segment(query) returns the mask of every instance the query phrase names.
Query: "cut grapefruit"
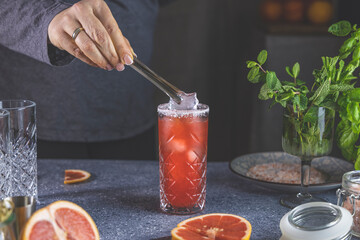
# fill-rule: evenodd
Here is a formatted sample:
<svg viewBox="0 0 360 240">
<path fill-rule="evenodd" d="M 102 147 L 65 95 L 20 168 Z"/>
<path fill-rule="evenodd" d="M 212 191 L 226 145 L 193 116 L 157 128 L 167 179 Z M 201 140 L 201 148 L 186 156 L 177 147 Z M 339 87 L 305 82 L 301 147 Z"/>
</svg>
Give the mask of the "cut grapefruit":
<svg viewBox="0 0 360 240">
<path fill-rule="evenodd" d="M 91 216 L 83 209 L 79 206 L 71 202 L 65 201 L 57 201 L 35 212 L 25 225 L 22 236 L 22 240 L 96 240 L 100 239 L 98 230 Z"/>
<path fill-rule="evenodd" d="M 236 215 L 228 214 L 215 213 L 200 216 L 188 219 L 178 224 L 178 226 L 171 231 L 172 240 L 208 240 L 212 239 L 214 240 L 218 239 L 225 240 L 246 240 L 250 239 L 251 232 L 252 228 L 250 223 L 245 219 L 241 217 Z"/>
<path fill-rule="evenodd" d="M 80 182 L 82 182 L 90 178 L 91 174 L 88 172 L 83 170 L 73 169 L 67 169 L 69 170 L 65 170 L 65 175 L 64 184 L 70 184 Z"/>
</svg>

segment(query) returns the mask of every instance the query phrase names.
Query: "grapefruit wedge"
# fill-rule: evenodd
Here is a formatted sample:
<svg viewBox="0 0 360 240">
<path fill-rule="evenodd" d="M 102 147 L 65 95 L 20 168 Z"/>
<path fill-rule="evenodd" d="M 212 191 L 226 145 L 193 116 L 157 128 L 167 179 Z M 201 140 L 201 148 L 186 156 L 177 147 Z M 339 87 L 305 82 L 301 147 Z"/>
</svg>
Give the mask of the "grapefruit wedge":
<svg viewBox="0 0 360 240">
<path fill-rule="evenodd" d="M 57 201 L 35 212 L 25 225 L 21 240 L 96 240 L 100 239 L 98 230 L 91 216 L 83 209 L 79 206 L 71 202 L 65 201 Z"/>
<path fill-rule="evenodd" d="M 252 228 L 250 223 L 245 219 L 241 217 L 236 215 L 228 214 L 215 213 L 200 216 L 188 219 L 178 224 L 178 226 L 171 231 L 172 240 L 214 240 L 218 239 L 225 240 L 246 240 L 250 239 L 251 232 Z"/>
<path fill-rule="evenodd" d="M 69 170 L 65 170 L 65 175 L 64 184 L 70 184 L 75 183 L 82 182 L 90 178 L 91 174 L 88 172 L 83 170 L 75 169 L 67 169 Z"/>
</svg>

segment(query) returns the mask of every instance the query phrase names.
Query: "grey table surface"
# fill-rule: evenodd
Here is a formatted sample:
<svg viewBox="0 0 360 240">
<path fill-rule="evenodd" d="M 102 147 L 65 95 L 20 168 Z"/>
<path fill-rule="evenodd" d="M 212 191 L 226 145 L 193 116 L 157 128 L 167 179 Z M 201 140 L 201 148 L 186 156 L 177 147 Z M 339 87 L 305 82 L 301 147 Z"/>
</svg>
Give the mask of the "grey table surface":
<svg viewBox="0 0 360 240">
<path fill-rule="evenodd" d="M 280 196 L 287 194 L 258 186 L 242 179 L 231 171 L 227 162 L 208 162 L 207 183 L 207 193 L 205 209 L 202 213 L 194 215 L 181 216 L 164 214 L 159 210 L 159 184 L 158 161 L 97 160 L 56 160 L 38 159 L 38 180 L 39 198 L 40 204 L 36 207 L 40 208 L 57 200 L 66 200 L 71 201 L 81 206 L 92 216 L 98 227 L 102 240 L 138 239 L 165 240 L 170 239 L 170 231 L 181 221 L 197 215 L 212 213 L 227 213 L 239 215 L 249 220 L 252 225 L 252 232 L 251 239 L 279 239 L 281 235 L 279 224 L 281 217 L 290 210 L 278 204 Z M 82 183 L 70 185 L 63 184 L 64 169 L 81 169 L 89 171 L 92 175 L 89 181 Z M 316 194 L 332 203 L 336 202 L 335 189 Z"/>
</svg>

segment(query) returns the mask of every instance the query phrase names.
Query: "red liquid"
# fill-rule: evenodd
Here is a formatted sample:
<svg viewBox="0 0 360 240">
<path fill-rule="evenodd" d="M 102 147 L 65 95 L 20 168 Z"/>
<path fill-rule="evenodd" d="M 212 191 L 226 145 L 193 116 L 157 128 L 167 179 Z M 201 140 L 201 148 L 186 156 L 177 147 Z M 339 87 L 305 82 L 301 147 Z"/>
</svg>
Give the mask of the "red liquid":
<svg viewBox="0 0 360 240">
<path fill-rule="evenodd" d="M 172 208 L 191 208 L 199 204 L 203 206 L 205 202 L 206 186 L 206 169 L 207 149 L 208 127 L 208 121 L 207 117 L 191 116 L 181 117 L 159 116 L 158 127 L 159 125 L 159 149 L 160 171 L 160 184 L 161 198 L 171 204 Z"/>
</svg>

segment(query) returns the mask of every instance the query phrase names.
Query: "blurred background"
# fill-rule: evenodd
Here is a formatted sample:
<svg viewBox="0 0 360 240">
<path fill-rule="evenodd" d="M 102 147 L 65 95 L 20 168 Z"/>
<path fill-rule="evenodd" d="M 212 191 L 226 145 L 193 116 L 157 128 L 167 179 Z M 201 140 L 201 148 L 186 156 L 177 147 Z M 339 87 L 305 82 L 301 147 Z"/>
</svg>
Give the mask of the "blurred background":
<svg viewBox="0 0 360 240">
<path fill-rule="evenodd" d="M 276 72 L 281 81 L 286 79 L 285 66 L 291 66 L 298 61 L 301 66 L 300 79 L 311 83 L 313 69 L 321 67 L 321 56 L 332 56 L 337 55 L 339 47 L 345 39 L 333 37 L 326 32 L 329 25 L 339 20 L 349 20 L 352 24 L 360 23 L 359 11 L 360 0 L 254 0 L 250 1 L 236 0 L 178 0 L 161 8 L 155 35 L 155 44 L 152 67 L 166 79 L 186 92 L 197 92 L 200 102 L 210 105 L 208 161 L 229 161 L 242 154 L 264 151 L 281 151 L 282 109 L 279 105 L 268 111 L 269 102 L 260 101 L 257 97 L 260 86 L 249 83 L 246 78 L 248 71 L 245 64 L 246 60 L 255 60 L 259 50 L 266 49 L 269 54 L 266 68 Z M 157 104 L 169 101 L 167 97 L 157 90 L 156 99 Z M 342 157 L 335 145 L 331 155 Z"/>
</svg>

